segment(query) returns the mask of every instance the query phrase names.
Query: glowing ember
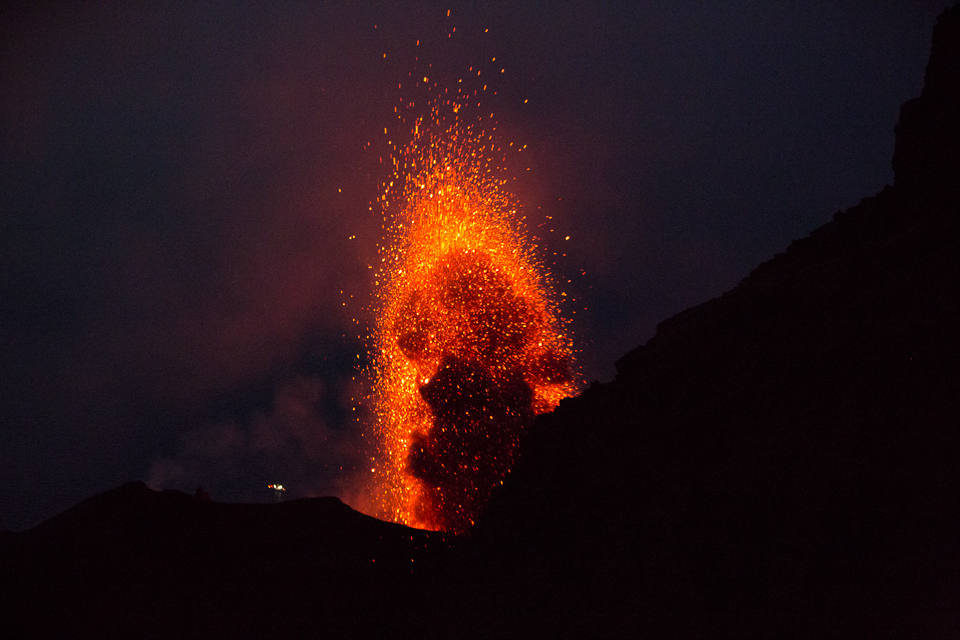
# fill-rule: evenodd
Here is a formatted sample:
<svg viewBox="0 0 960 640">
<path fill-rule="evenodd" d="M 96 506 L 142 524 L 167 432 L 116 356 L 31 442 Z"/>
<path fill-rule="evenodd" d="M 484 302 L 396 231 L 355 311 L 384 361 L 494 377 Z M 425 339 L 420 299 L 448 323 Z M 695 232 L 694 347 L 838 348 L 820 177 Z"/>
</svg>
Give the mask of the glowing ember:
<svg viewBox="0 0 960 640">
<path fill-rule="evenodd" d="M 413 526 L 452 531 L 468 530 L 492 493 L 512 468 L 519 436 L 535 415 L 553 409 L 560 399 L 573 394 L 572 350 L 542 269 L 516 227 L 515 212 L 491 156 L 495 143 L 455 124 L 435 135 L 416 122 L 412 141 L 394 161 L 404 209 L 394 222 L 382 260 L 374 369 L 377 424 L 380 449 L 375 462 L 382 516 Z M 383 203 L 390 202 L 392 181 L 384 192 Z"/>
</svg>

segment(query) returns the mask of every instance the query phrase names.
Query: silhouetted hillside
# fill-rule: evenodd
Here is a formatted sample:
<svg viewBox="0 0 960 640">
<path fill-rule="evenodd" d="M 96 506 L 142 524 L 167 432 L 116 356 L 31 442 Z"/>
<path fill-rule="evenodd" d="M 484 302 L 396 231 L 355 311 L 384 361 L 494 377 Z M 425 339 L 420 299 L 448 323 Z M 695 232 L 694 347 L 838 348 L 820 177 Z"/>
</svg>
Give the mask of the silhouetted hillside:
<svg viewBox="0 0 960 640">
<path fill-rule="evenodd" d="M 654 338 L 620 359 L 615 382 L 595 385 L 535 423 L 512 481 L 502 489 L 452 573 L 449 615 L 436 624 L 440 635 L 467 629 L 469 635 L 546 636 L 720 636 L 957 637 L 960 633 L 960 197 L 960 8 L 953 8 L 938 20 L 922 97 L 905 104 L 897 130 L 896 185 L 858 204 L 760 267 L 730 292 L 661 323 Z"/>
<path fill-rule="evenodd" d="M 418 620 L 403 618 L 409 608 L 400 606 L 417 592 L 424 575 L 432 575 L 448 547 L 444 536 L 388 523 L 355 512 L 335 498 L 306 499 L 276 504 L 242 505 L 212 503 L 174 491 L 154 492 L 138 481 L 94 497 L 22 534 L 5 534 L 0 561 L 6 611 L 3 626 L 17 637 L 282 637 L 314 635 L 318 629 L 338 636 L 377 635 L 399 625 L 415 633 Z"/>
</svg>

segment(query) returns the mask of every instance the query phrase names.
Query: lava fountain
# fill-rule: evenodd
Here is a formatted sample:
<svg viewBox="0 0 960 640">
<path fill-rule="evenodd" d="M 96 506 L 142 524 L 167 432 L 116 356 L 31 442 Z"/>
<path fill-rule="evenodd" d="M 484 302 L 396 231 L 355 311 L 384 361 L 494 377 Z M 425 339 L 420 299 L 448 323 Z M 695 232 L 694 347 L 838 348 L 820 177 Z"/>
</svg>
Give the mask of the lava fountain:
<svg viewBox="0 0 960 640">
<path fill-rule="evenodd" d="M 382 248 L 373 369 L 376 428 L 379 444 L 375 470 L 382 517 L 420 528 L 461 532 L 471 526 L 494 490 L 512 470 L 520 435 L 536 415 L 550 410 L 575 391 L 572 347 L 546 274 L 534 253 L 535 246 L 521 234 L 515 204 L 505 189 L 503 170 L 491 159 L 496 149 L 493 140 L 456 125 L 431 133 L 417 120 L 410 144 L 393 160 L 397 172 L 382 196 L 386 206 L 394 192 L 402 203 Z"/>
</svg>

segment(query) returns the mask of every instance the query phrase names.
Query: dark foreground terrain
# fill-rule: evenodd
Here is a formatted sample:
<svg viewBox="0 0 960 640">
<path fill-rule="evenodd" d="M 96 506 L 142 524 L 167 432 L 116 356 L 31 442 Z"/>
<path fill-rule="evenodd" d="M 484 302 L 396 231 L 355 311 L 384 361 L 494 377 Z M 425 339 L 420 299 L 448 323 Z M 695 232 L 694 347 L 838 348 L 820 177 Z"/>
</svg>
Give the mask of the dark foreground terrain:
<svg viewBox="0 0 960 640">
<path fill-rule="evenodd" d="M 116 637 L 462 636 L 527 637 L 960 637 L 960 7 L 953 7 L 938 20 L 922 96 L 903 105 L 896 132 L 895 185 L 849 209 L 760 267 L 730 292 L 662 323 L 653 339 L 620 359 L 615 382 L 594 385 L 537 422 L 527 436 L 520 465 L 469 536 L 453 539 L 376 521 L 329 498 L 270 505 L 222 505 L 134 483 L 95 497 L 27 532 L 3 535 L 0 551 L 3 627 L 16 635 Z"/>
<path fill-rule="evenodd" d="M 360 514 L 334 498 L 303 499 L 284 503 L 252 505 L 218 504 L 173 491 L 155 492 L 139 481 L 94 497 L 22 534 L 4 534 L 0 570 L 4 592 L 0 595 L 9 613 L 1 625 L 19 637 L 272 637 L 374 635 L 395 626 L 407 633 L 420 633 L 422 623 L 404 617 L 411 607 L 401 606 L 422 590 L 423 576 L 432 576 L 448 545 L 443 534 L 415 530 Z"/>
</svg>

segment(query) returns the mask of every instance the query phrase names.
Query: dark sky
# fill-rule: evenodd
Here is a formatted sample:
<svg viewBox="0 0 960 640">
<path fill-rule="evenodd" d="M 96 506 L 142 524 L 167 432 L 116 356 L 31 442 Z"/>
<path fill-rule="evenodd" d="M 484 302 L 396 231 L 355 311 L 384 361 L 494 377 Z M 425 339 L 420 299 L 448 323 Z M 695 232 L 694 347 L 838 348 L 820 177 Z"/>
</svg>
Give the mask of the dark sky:
<svg viewBox="0 0 960 640">
<path fill-rule="evenodd" d="M 731 288 L 755 266 L 893 179 L 890 164 L 899 104 L 919 93 L 934 20 L 947 1 L 797 2 L 456 2 L 84 3 L 0 9 L 0 477 L 0 528 L 22 530 L 93 494 L 132 480 L 189 491 L 202 484 L 220 501 L 267 500 L 269 482 L 286 483 L 292 496 L 335 494 L 361 507 L 365 442 L 354 410 L 362 391 L 354 376 L 366 356 L 364 342 L 381 219 L 368 209 L 384 176 L 379 163 L 404 78 L 425 68 L 451 86 L 472 65 L 490 72 L 486 100 L 503 140 L 529 145 L 513 188 L 558 280 L 566 281 L 585 380 L 611 378 L 614 359 L 652 336 L 657 322 Z"/>
</svg>

